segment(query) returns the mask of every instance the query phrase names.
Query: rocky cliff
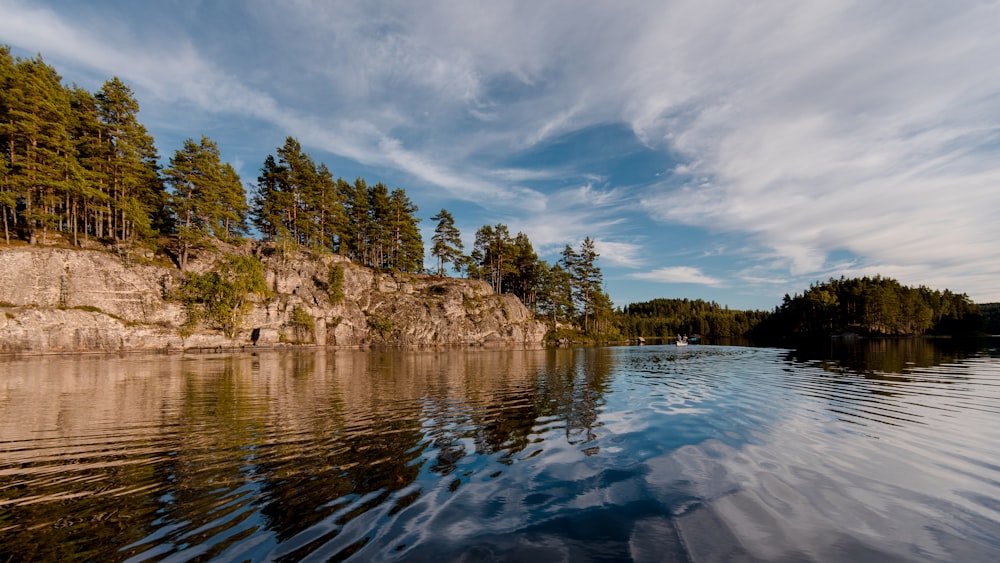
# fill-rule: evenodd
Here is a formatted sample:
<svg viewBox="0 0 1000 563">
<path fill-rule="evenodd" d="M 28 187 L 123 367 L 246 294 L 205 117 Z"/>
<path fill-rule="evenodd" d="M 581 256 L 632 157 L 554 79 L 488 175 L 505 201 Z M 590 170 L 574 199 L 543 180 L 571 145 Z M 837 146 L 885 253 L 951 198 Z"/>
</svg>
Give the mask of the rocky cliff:
<svg viewBox="0 0 1000 563">
<path fill-rule="evenodd" d="M 512 295 L 493 295 L 490 286 L 480 281 L 375 271 L 355 265 L 343 257 L 302 252 L 281 253 L 268 246 L 255 243 L 226 250 L 260 257 L 272 297 L 254 302 L 237 335 L 230 339 L 209 324 L 181 330 L 189 315 L 175 296 L 184 278 L 174 266 L 156 262 L 152 256 L 122 255 L 99 250 L 17 247 L 0 248 L 0 352 L 65 352 L 203 348 L 303 344 L 348 346 L 512 343 L 541 343 L 546 328 Z M 205 252 L 188 266 L 201 273 L 213 269 L 222 255 L 218 252 Z M 328 281 L 333 267 L 344 272 L 338 294 L 331 298 Z M 300 318 L 292 320 L 296 308 Z"/>
</svg>

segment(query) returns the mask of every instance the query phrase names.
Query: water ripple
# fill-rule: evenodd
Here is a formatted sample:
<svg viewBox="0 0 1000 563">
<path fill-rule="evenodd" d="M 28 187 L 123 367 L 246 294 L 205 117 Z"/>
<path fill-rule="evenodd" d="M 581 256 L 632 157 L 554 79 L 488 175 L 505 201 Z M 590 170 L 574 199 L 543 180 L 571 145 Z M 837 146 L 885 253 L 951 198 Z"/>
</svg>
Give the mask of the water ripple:
<svg viewBox="0 0 1000 563">
<path fill-rule="evenodd" d="M 524 559 L 672 561 L 737 559 L 823 561 L 996 560 L 1000 544 L 1000 359 L 988 352 L 945 353 L 935 348 L 874 344 L 841 357 L 773 349 L 701 346 L 574 349 L 274 353 L 253 355 L 0 360 L 5 375 L 0 393 L 0 561 L 378 560 Z"/>
</svg>

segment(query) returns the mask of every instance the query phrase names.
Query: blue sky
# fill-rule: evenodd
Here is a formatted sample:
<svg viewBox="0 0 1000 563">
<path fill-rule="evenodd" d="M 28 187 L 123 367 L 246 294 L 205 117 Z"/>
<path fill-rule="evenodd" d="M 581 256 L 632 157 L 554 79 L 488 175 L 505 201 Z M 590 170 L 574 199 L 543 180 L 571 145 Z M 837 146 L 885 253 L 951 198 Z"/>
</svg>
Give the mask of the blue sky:
<svg viewBox="0 0 1000 563">
<path fill-rule="evenodd" d="M 165 161 L 188 138 L 211 137 L 247 183 L 254 183 L 261 164 L 290 134 L 337 175 L 404 188 L 419 207 L 425 241 L 430 239 L 433 215 L 443 207 L 454 213 L 469 250 L 479 226 L 500 223 L 529 235 L 541 257 L 553 262 L 566 243 L 577 247 L 586 235 L 596 240 L 607 289 L 618 306 L 659 297 L 703 298 L 738 308 L 774 308 L 783 296 L 832 277 L 882 274 L 909 284 L 968 293 L 978 303 L 1000 299 L 1000 3 L 963 1 L 810 2 L 792 1 L 397 1 L 215 1 L 101 2 L 0 0 L 0 40 L 22 57 L 40 53 L 65 79 L 93 91 L 116 74 L 132 87 L 141 106 L 140 120 L 149 128 Z"/>
</svg>

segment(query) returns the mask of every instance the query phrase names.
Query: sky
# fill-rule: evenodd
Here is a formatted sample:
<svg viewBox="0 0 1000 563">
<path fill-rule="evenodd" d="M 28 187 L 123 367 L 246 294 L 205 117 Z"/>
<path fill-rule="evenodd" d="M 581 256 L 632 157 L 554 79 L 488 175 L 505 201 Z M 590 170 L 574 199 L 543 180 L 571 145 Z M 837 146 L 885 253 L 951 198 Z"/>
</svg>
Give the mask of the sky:
<svg viewBox="0 0 1000 563">
<path fill-rule="evenodd" d="M 132 88 L 164 163 L 188 139 L 208 135 L 247 184 L 254 184 L 264 159 L 293 135 L 316 162 L 324 162 L 336 176 L 403 188 L 418 207 L 424 243 L 429 246 L 437 211 L 450 210 L 470 252 L 479 227 L 501 223 L 528 235 L 540 257 L 554 264 L 567 243 L 577 249 L 585 237 L 595 240 L 607 291 L 617 306 L 658 298 L 704 299 L 737 309 L 773 309 L 788 295 L 830 278 L 882 275 L 909 284 L 964 293 L 979 304 L 1000 299 L 1000 2 L 984 1 L 616 0 L 259 1 L 111 1 L 0 0 L 0 41 L 21 57 L 40 55 L 69 83 L 94 91 L 115 75 Z"/>
</svg>

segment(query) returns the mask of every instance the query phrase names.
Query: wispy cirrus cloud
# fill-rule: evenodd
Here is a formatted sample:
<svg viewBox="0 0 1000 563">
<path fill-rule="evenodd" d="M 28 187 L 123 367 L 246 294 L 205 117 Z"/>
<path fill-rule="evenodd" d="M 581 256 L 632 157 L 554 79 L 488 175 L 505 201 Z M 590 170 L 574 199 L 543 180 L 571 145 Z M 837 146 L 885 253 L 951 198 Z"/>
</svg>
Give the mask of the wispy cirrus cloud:
<svg viewBox="0 0 1000 563">
<path fill-rule="evenodd" d="M 676 266 L 674 267 L 665 267 L 646 272 L 633 273 L 628 275 L 629 278 L 639 280 L 675 284 L 695 284 L 716 287 L 724 284 L 723 280 L 706 275 L 698 268 L 686 266 Z"/>
<path fill-rule="evenodd" d="M 993 69 L 1000 46 L 1000 4 L 960 0 L 942 4 L 699 0 L 581 4 L 573 1 L 480 3 L 257 2 L 233 5 L 195 4 L 165 8 L 133 6 L 105 13 L 69 2 L 50 9 L 13 0 L 0 0 L 0 38 L 109 75 L 117 74 L 160 102 L 180 104 L 179 121 L 231 115 L 256 120 L 300 138 L 307 146 L 413 178 L 413 190 L 479 205 L 482 223 L 505 222 L 528 233 L 536 245 L 553 251 L 589 236 L 605 244 L 614 267 L 629 268 L 673 263 L 663 231 L 680 224 L 696 229 L 709 247 L 716 236 L 741 241 L 723 254 L 703 257 L 695 270 L 661 268 L 661 279 L 702 279 L 704 287 L 732 287 L 742 277 L 772 293 L 777 285 L 854 271 L 875 271 L 912 283 L 931 283 L 969 292 L 976 300 L 1000 300 L 1000 198 L 1000 74 Z M 605 154 L 597 138 L 577 160 L 555 164 L 539 159 L 512 166 L 513 159 L 586 128 L 622 122 L 664 162 L 662 177 L 615 184 L 607 170 L 596 171 L 588 158 Z M 650 217 L 664 227 L 635 232 Z M 830 259 L 841 252 L 852 255 L 848 262 Z"/>
<path fill-rule="evenodd" d="M 750 235 L 763 259 L 781 258 L 781 270 L 796 277 L 827 273 L 829 255 L 838 250 L 853 252 L 867 268 L 917 284 L 935 278 L 944 286 L 962 288 L 983 299 L 997 299 L 998 290 L 979 281 L 978 272 L 1000 275 L 1000 249 L 990 242 L 1000 236 L 1000 191 L 990 188 L 997 185 L 1000 75 L 992 70 L 989 54 L 1000 48 L 1000 39 L 986 30 L 1000 21 L 997 5 L 961 3 L 910 12 L 902 5 L 867 6 L 842 3 L 822 8 L 800 5 L 754 6 L 758 14 L 740 21 L 734 38 L 748 33 L 757 39 L 736 45 L 726 38 L 707 51 L 688 41 L 679 42 L 671 63 L 682 80 L 662 79 L 658 90 L 698 93 L 683 101 L 647 96 L 633 123 L 650 139 L 664 139 L 695 163 L 682 171 L 691 175 L 645 196 L 643 201 L 660 220 Z M 712 33 L 709 18 L 696 20 L 689 33 Z"/>
</svg>

